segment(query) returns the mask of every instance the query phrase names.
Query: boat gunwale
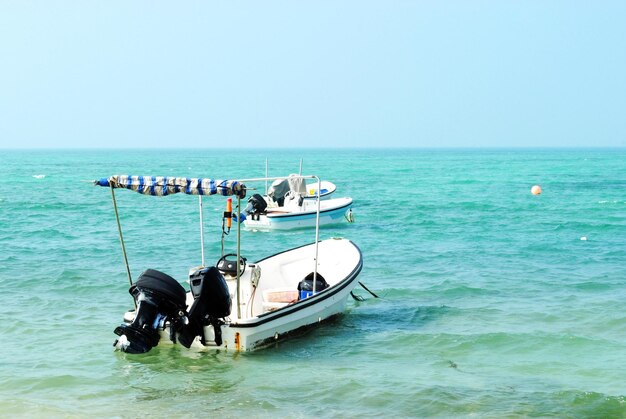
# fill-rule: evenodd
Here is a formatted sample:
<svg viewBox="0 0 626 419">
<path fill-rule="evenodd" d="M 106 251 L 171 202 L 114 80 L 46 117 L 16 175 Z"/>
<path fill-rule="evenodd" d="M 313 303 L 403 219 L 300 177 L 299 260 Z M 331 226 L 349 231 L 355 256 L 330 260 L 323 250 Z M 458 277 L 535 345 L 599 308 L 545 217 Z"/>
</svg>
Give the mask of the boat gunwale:
<svg viewBox="0 0 626 419">
<path fill-rule="evenodd" d="M 231 322 L 228 327 L 235 328 L 246 328 L 255 327 L 294 313 L 319 303 L 337 294 L 342 291 L 357 278 L 363 267 L 362 251 L 355 243 L 348 239 L 340 239 L 345 240 L 353 246 L 358 251 L 359 257 L 359 261 L 356 267 L 343 279 L 334 285 L 318 293 L 313 296 L 268 313 L 263 313 L 250 319 L 252 321 L 243 323 L 239 322 Z M 256 264 L 262 261 L 284 253 L 314 244 L 310 243 L 296 248 L 286 250 L 260 260 Z M 336 239 L 327 239 L 331 241 Z"/>
</svg>

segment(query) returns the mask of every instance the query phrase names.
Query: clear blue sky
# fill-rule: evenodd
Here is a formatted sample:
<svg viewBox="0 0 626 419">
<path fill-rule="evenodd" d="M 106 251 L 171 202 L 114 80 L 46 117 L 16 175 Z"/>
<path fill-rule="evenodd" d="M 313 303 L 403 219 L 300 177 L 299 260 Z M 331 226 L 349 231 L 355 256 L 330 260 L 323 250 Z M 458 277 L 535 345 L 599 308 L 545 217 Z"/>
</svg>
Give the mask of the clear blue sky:
<svg viewBox="0 0 626 419">
<path fill-rule="evenodd" d="M 0 0 L 0 148 L 75 147 L 284 147 L 378 147 L 501 147 L 626 146 L 626 1 L 467 1 L 329 1 L 58 1 Z"/>
</svg>

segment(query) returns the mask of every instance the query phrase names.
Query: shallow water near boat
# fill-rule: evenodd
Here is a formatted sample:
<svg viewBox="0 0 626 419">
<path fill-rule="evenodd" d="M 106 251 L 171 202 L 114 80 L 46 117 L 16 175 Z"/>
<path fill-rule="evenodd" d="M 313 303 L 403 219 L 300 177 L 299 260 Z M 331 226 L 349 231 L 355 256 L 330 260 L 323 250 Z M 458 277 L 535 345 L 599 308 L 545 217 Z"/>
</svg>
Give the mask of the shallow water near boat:
<svg viewBox="0 0 626 419">
<path fill-rule="evenodd" d="M 67 417 L 208 416 L 292 417 L 455 416 L 512 417 L 520 416 L 625 417 L 626 301 L 626 150 L 576 150 L 256 150 L 240 152 L 220 150 L 144 151 L 2 151 L 0 164 L 0 256 L 0 316 L 1 320 L 0 407 L 1 415 L 24 417 Z M 323 326 L 256 353 L 194 352 L 163 345 L 142 356 L 113 352 L 114 329 L 132 306 L 109 191 L 81 181 L 121 174 L 209 177 L 263 177 L 268 155 L 271 176 L 297 172 L 302 157 L 304 170 L 337 184 L 336 196 L 352 196 L 355 222 L 323 227 L 320 238 L 343 236 L 355 242 L 363 252 L 364 266 L 359 279 L 382 298 L 376 299 L 359 287 L 357 291 L 366 301 L 349 301 L 346 313 Z M 133 276 L 148 268 L 159 269 L 183 281 L 189 268 L 200 263 L 197 200 L 189 196 L 153 198 L 122 191 L 116 194 Z M 312 231 L 243 232 L 242 254 L 252 261 L 314 240 Z M 207 261 L 218 260 L 224 199 L 204 199 Z M 542 187 L 542 195 L 530 194 L 535 183 Z M 234 236 L 225 245 L 234 250 Z"/>
</svg>

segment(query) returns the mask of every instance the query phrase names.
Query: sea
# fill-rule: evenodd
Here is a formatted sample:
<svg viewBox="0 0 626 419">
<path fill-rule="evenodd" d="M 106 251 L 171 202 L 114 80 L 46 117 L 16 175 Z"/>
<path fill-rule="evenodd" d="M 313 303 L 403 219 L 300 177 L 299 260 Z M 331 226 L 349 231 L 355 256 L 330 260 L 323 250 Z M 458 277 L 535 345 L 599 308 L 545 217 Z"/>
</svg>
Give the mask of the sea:
<svg viewBox="0 0 626 419">
<path fill-rule="evenodd" d="M 147 417 L 218 418 L 429 418 L 468 417 L 491 418 L 626 418 L 626 149 L 168 149 L 0 150 L 0 418 L 134 418 Z M 320 238 L 346 237 L 362 250 L 364 265 L 358 280 L 373 293 L 358 285 L 344 313 L 333 321 L 257 352 L 193 351 L 167 344 L 140 356 L 113 351 L 114 329 L 133 305 L 109 188 L 93 186 L 92 180 L 117 174 L 226 178 L 264 178 L 266 170 L 271 177 L 303 172 L 337 184 L 336 196 L 352 196 L 354 221 L 321 228 Z M 196 196 L 150 197 L 119 189 L 115 195 L 132 277 L 151 267 L 168 273 L 185 285 L 188 269 L 201 262 L 199 207 Z M 250 262 L 315 240 L 312 229 L 279 232 L 242 231 L 242 253 Z M 220 257 L 224 197 L 203 198 L 205 250 L 208 265 Z M 225 251 L 235 251 L 235 234 L 225 236 Z M 540 195 L 530 193 L 534 184 L 542 188 Z"/>
</svg>

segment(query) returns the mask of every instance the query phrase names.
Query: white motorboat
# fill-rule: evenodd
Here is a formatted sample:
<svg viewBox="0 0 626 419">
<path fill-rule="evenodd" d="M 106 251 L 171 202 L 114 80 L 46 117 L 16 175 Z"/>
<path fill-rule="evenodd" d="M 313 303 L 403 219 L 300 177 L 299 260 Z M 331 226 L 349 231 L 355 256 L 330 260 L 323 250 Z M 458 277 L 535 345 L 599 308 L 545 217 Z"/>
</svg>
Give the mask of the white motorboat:
<svg viewBox="0 0 626 419">
<path fill-rule="evenodd" d="M 255 194 L 249 199 L 248 204 L 241 217 L 237 218 L 242 220 L 246 228 L 258 230 L 287 230 L 308 227 L 315 227 L 317 222 L 320 225 L 336 224 L 345 220 L 352 223 L 352 199 L 347 197 L 326 199 L 328 195 L 332 194 L 336 188 L 331 182 L 322 182 L 305 185 L 305 178 L 299 175 L 291 175 L 287 178 L 278 178 L 268 190 L 266 195 Z M 321 203 L 317 198 L 319 190 L 320 192 Z"/>
<path fill-rule="evenodd" d="M 135 309 L 124 314 L 122 324 L 114 330 L 118 337 L 114 344 L 116 349 L 130 353 L 145 353 L 155 346 L 168 343 L 196 349 L 225 349 L 237 351 L 249 351 L 264 347 L 304 329 L 318 324 L 344 311 L 347 298 L 355 286 L 363 264 L 361 250 L 349 240 L 338 237 L 319 241 L 319 222 L 315 229 L 315 240 L 311 243 L 274 254 L 250 264 L 240 255 L 241 224 L 237 223 L 237 253 L 221 255 L 215 266 L 206 266 L 204 262 L 204 245 L 201 219 L 202 265 L 189 270 L 188 277 L 189 291 L 167 274 L 148 268 L 134 282 L 130 273 L 114 192 L 117 188 L 132 189 L 142 194 L 162 196 L 177 193 L 199 195 L 201 210 L 203 195 L 232 195 L 236 197 L 236 213 L 240 214 L 241 200 L 246 194 L 245 182 L 263 181 L 268 178 L 219 181 L 207 179 L 137 176 L 112 176 L 93 182 L 97 185 L 110 187 L 130 286 L 129 291 L 135 302 Z M 232 212 L 232 198 L 228 198 L 223 225 L 229 229 Z M 316 199 L 318 206 L 316 218 L 320 218 L 321 201 Z M 303 176 L 309 179 L 318 179 L 314 176 Z"/>
</svg>

